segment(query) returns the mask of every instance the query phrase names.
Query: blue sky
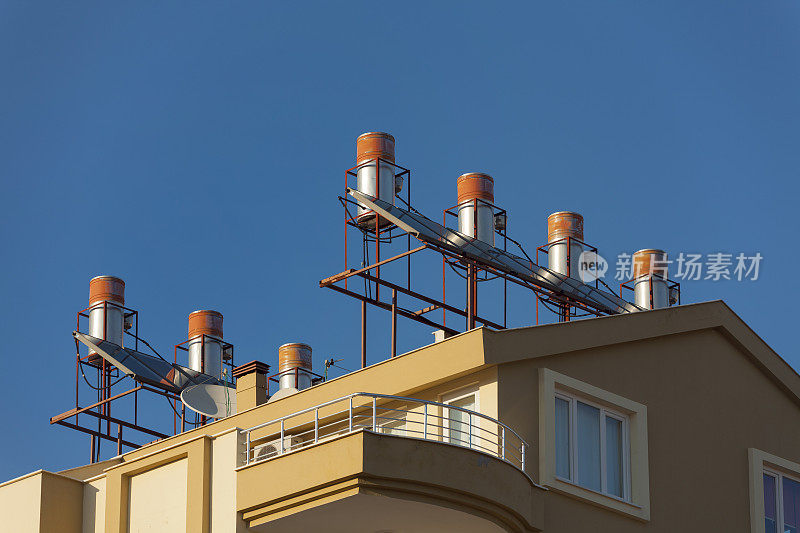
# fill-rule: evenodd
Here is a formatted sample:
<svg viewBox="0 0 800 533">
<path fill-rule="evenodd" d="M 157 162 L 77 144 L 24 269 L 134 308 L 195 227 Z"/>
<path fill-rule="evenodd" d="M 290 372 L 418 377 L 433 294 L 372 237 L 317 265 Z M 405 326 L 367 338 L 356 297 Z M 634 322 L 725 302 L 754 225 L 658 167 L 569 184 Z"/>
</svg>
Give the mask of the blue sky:
<svg viewBox="0 0 800 533">
<path fill-rule="evenodd" d="M 88 437 L 48 423 L 49 417 L 71 408 L 74 397 L 74 314 L 87 304 L 89 278 L 111 273 L 127 280 L 127 304 L 141 312 L 140 333 L 165 354 L 186 336 L 186 314 L 198 308 L 214 308 L 225 314 L 225 337 L 236 345 L 238 363 L 258 359 L 274 365 L 279 344 L 299 340 L 313 345 L 316 365 L 333 356 L 349 369 L 359 364 L 358 303 L 317 286 L 319 280 L 342 270 L 340 195 L 344 170 L 354 164 L 355 137 L 364 131 L 387 130 L 397 138 L 397 162 L 413 170 L 415 206 L 434 218 L 455 201 L 455 179 L 465 171 L 484 171 L 496 177 L 496 202 L 510 211 L 509 233 L 532 251 L 545 240 L 547 214 L 564 208 L 584 213 L 587 239 L 607 257 L 651 246 L 672 252 L 763 254 L 758 281 L 685 282 L 684 303 L 723 299 L 794 368 L 800 367 L 792 303 L 798 296 L 794 268 L 800 261 L 795 241 L 800 149 L 800 1 L 757 2 L 729 1 L 456 3 L 144 2 L 127 6 L 97 2 L 0 2 L 0 238 L 0 329 L 2 457 L 0 480 L 40 468 L 56 470 L 88 461 Z M 370 361 L 382 360 L 388 351 L 388 314 L 370 313 Z M 401 352 L 430 342 L 430 331 L 400 322 Z M 519 295 L 511 304 L 512 325 L 531 324 L 533 303 Z M 164 402 L 147 411 L 156 424 L 169 420 Z M 438 280 L 436 268 L 419 279 Z"/>
</svg>

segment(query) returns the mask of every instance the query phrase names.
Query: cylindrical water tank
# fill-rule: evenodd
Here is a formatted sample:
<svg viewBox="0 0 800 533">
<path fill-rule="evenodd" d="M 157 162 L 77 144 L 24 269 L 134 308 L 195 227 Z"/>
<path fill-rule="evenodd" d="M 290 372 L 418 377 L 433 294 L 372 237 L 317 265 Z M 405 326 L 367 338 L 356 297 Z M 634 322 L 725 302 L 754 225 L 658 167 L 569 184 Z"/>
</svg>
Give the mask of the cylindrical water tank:
<svg viewBox="0 0 800 533">
<path fill-rule="evenodd" d="M 460 176 L 457 181 L 457 204 L 459 232 L 494 246 L 495 226 L 493 207 L 488 204 L 494 204 L 494 182 L 492 177 L 483 173 L 467 173 Z"/>
<path fill-rule="evenodd" d="M 386 162 L 395 163 L 395 140 L 392 135 L 382 132 L 369 132 L 361 135 L 357 138 L 357 187 L 358 191 L 374 198 L 378 198 L 394 205 L 395 189 L 395 168 Z M 357 219 L 359 226 L 374 227 L 375 214 L 366 207 L 359 204 L 357 211 Z M 381 226 L 388 225 L 389 221 L 381 220 Z M 376 167 L 376 161 L 379 157 L 381 160 L 380 165 Z M 379 174 L 379 180 L 375 175 Z"/>
<path fill-rule="evenodd" d="M 302 343 L 288 343 L 279 347 L 279 388 L 284 389 L 293 387 L 302 390 L 311 386 L 312 382 L 312 375 L 308 372 L 312 371 L 312 349 L 309 345 Z"/>
<path fill-rule="evenodd" d="M 667 265 L 667 254 L 663 250 L 653 249 L 644 249 L 633 253 L 633 268 L 635 304 L 645 309 L 654 309 L 669 307 L 669 288 L 666 280 L 668 276 Z"/>
<path fill-rule="evenodd" d="M 576 279 L 580 279 L 580 256 L 583 250 L 581 243 L 574 240 L 583 241 L 583 217 L 579 213 L 567 211 L 561 211 L 550 214 L 548 218 L 548 265 L 549 269 Z"/>
<path fill-rule="evenodd" d="M 221 379 L 223 350 L 222 344 L 223 336 L 223 315 L 217 311 L 209 310 L 198 310 L 191 313 L 188 317 L 188 348 L 189 354 L 188 365 L 190 369 Z"/>
<path fill-rule="evenodd" d="M 125 305 L 124 294 L 125 284 L 123 280 L 117 277 L 104 275 L 95 277 L 90 280 L 89 309 L 89 335 L 106 340 L 122 347 L 124 332 L 124 311 L 121 306 Z M 90 356 L 95 355 L 91 352 Z"/>
</svg>

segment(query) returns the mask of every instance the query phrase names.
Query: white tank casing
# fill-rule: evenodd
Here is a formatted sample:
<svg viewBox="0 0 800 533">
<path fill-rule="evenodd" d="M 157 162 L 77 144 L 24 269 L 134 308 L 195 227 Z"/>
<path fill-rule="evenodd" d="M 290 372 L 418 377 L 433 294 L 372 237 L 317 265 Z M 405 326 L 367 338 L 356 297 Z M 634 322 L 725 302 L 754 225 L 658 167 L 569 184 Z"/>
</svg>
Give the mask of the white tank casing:
<svg viewBox="0 0 800 533">
<path fill-rule="evenodd" d="M 218 378 L 222 378 L 223 338 L 223 315 L 217 311 L 209 310 L 198 310 L 190 314 L 188 318 L 188 365 L 190 369 Z"/>
<path fill-rule="evenodd" d="M 580 256 L 583 251 L 583 245 L 573 240 L 583 241 L 583 217 L 579 213 L 566 211 L 551 213 L 548 218 L 548 269 L 580 280 Z"/>
<path fill-rule="evenodd" d="M 483 173 L 467 173 L 460 176 L 457 181 L 457 197 L 458 227 L 459 232 L 494 246 L 495 238 L 495 228 L 494 209 L 490 204 L 494 204 L 494 182 L 492 177 Z"/>
<path fill-rule="evenodd" d="M 117 277 L 104 275 L 95 277 L 90 280 L 89 311 L 89 335 L 106 340 L 122 347 L 124 340 L 124 309 L 120 306 L 124 306 L 124 294 L 125 284 L 123 280 Z"/>
<path fill-rule="evenodd" d="M 402 180 L 396 183 L 395 176 L 395 168 L 387 162 L 395 163 L 395 140 L 393 136 L 387 133 L 379 132 L 370 132 L 360 135 L 357 139 L 357 191 L 375 198 L 376 197 L 393 205 L 397 186 L 402 186 Z M 357 211 L 357 219 L 359 226 L 374 227 L 375 214 L 365 207 L 359 204 Z M 389 225 L 389 221 L 381 220 L 381 226 Z M 380 166 L 376 167 L 376 161 L 379 157 L 381 159 Z M 379 170 L 379 179 L 376 179 L 376 168 Z"/>
<path fill-rule="evenodd" d="M 663 250 L 653 249 L 644 249 L 633 253 L 633 267 L 635 304 L 645 309 L 656 309 L 669 307 L 669 289 L 667 281 L 668 274 L 667 269 L 667 254 Z M 651 285 L 652 287 L 652 306 L 651 303 Z"/>
<path fill-rule="evenodd" d="M 278 353 L 279 365 L 279 389 L 297 388 L 298 390 L 302 390 L 311 386 L 312 380 L 312 349 L 309 345 L 302 343 L 288 343 L 279 347 Z"/>
</svg>

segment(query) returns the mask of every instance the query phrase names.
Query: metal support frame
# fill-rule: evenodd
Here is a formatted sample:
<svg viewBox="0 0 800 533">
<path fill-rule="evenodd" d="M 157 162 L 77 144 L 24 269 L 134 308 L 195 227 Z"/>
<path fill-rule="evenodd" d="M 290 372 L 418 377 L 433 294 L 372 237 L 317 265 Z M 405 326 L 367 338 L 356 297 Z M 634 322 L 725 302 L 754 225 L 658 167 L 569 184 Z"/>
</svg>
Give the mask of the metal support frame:
<svg viewBox="0 0 800 533">
<path fill-rule="evenodd" d="M 121 376 L 119 370 L 97 354 L 91 355 L 81 355 L 81 343 L 75 338 L 75 388 L 74 405 L 72 409 L 50 418 L 50 425 L 56 424 L 90 435 L 90 464 L 100 460 L 102 440 L 116 443 L 116 453 L 121 454 L 124 447 L 136 449 L 145 443 L 138 443 L 133 439 L 123 437 L 123 428 L 126 436 L 132 431 L 138 435 L 163 439 L 170 435 L 139 423 L 138 409 L 140 391 L 164 396 L 175 407 L 180 401 L 180 397 L 173 393 L 138 382 L 131 388 L 120 392 L 114 393 L 117 384 L 125 380 L 126 376 Z M 141 343 L 151 350 L 156 356 L 161 357 L 145 340 L 139 337 L 138 318 L 138 311 L 110 301 L 99 302 L 77 312 L 76 317 L 76 331 L 85 332 L 82 326 L 89 318 L 89 312 L 102 306 L 105 319 L 103 326 L 103 341 L 107 338 L 108 307 L 113 306 L 122 310 L 125 323 L 131 326 L 124 328 L 124 338 L 132 338 L 132 349 L 139 351 Z M 119 416 L 112 415 L 112 406 L 127 397 L 132 401 L 132 421 Z M 81 408 L 81 376 L 86 382 L 86 386 L 96 391 L 96 400 L 88 405 Z M 91 384 L 86 374 L 87 369 L 93 369 L 96 374 L 97 384 Z M 89 420 L 96 420 L 95 426 Z"/>
<path fill-rule="evenodd" d="M 504 330 L 508 324 L 508 282 L 534 292 L 536 304 L 536 323 L 539 323 L 539 302 L 551 303 L 562 309 L 562 320 L 568 320 L 572 316 L 600 315 L 604 314 L 567 297 L 514 277 L 491 266 L 430 242 L 411 249 L 411 235 L 391 223 L 386 223 L 377 212 L 367 211 L 359 216 L 350 211 L 358 209 L 359 203 L 347 195 L 348 180 L 357 178 L 357 169 L 366 164 L 376 164 L 376 195 L 380 198 L 380 176 L 382 163 L 394 167 L 397 176 L 405 176 L 407 184 L 405 198 L 395 194 L 395 200 L 402 203 L 404 209 L 415 212 L 411 202 L 411 171 L 381 158 L 374 158 L 345 171 L 345 194 L 338 197 L 344 212 L 344 271 L 319 281 L 319 287 L 331 289 L 359 300 L 361 313 L 361 368 L 367 366 L 367 303 L 391 313 L 391 333 L 389 356 L 397 356 L 397 315 L 453 335 L 460 332 L 447 323 L 448 313 L 465 318 L 465 329 L 469 330 L 481 325 Z M 442 254 L 442 282 L 441 299 L 412 290 L 411 256 L 424 250 L 429 250 Z M 478 284 L 496 279 L 502 279 L 503 316 L 502 323 L 480 316 L 478 312 Z M 447 303 L 446 279 L 448 266 L 466 281 L 466 305 L 462 308 Z M 356 229 L 361 235 L 360 244 L 363 248 L 362 263 L 358 269 L 348 267 L 349 244 L 348 231 Z M 381 276 L 381 268 L 405 259 L 406 269 L 405 283 L 386 279 Z M 386 259 L 382 258 L 382 247 L 390 246 L 405 236 L 405 250 Z M 476 219 L 479 205 L 491 206 L 495 216 L 508 216 L 506 211 L 485 200 L 473 199 L 473 212 Z M 506 228 L 493 230 L 503 239 L 502 249 L 507 251 L 509 240 L 529 258 L 520 244 L 508 236 Z M 458 204 L 443 211 L 444 226 L 450 216 L 457 218 Z M 401 296 L 423 304 L 418 307 L 409 307 L 399 301 Z M 391 300 L 387 301 L 381 298 L 381 286 L 391 290 Z M 442 310 L 441 320 L 436 320 L 426 315 L 435 310 Z M 364 227 L 357 222 L 365 216 L 370 216 L 370 225 Z M 363 283 L 350 283 L 351 278 L 360 277 Z M 572 314 L 570 309 L 580 310 L 587 315 Z M 537 248 L 537 262 L 539 249 L 547 253 L 547 245 Z M 596 251 L 594 247 L 581 242 L 588 249 Z M 371 244 L 376 250 L 368 250 Z"/>
<path fill-rule="evenodd" d="M 234 357 L 234 345 L 214 336 L 203 333 L 199 335 L 201 344 L 201 367 L 200 372 L 205 372 L 204 366 L 205 360 L 205 352 L 206 338 L 211 339 L 220 343 L 222 348 L 222 355 L 221 368 L 228 368 L 227 374 L 230 378 L 232 384 L 235 384 L 235 378 L 233 372 L 235 368 Z M 186 340 L 178 344 L 174 345 L 174 363 L 178 364 L 177 358 L 178 350 L 189 352 L 188 344 L 197 339 L 197 335 L 194 337 Z M 178 405 L 178 401 L 173 401 L 173 430 L 177 435 Z M 182 408 L 181 417 L 181 432 L 185 431 L 185 409 Z M 208 423 L 209 418 L 201 414 L 198 426 L 202 426 Z"/>
<path fill-rule="evenodd" d="M 541 302 L 547 307 L 548 303 L 556 307 L 555 312 L 551 309 L 558 317 L 558 322 L 569 322 L 571 318 L 591 315 L 598 316 L 603 316 L 601 313 L 564 296 L 549 293 L 545 295 L 538 295 L 536 302 L 536 324 L 539 325 L 539 303 Z M 568 236 L 547 243 L 536 248 L 536 262 L 539 263 L 539 253 L 549 254 L 549 249 L 556 244 L 566 243 L 567 249 L 567 271 L 566 276 L 571 277 L 572 255 L 572 249 L 573 243 L 581 245 L 584 250 L 599 253 L 597 248 L 575 237 Z M 599 289 L 599 282 L 596 278 L 594 282 L 594 287 Z M 573 313 L 573 309 L 582 311 L 582 314 Z"/>
<path fill-rule="evenodd" d="M 681 292 L 680 283 L 662 275 L 656 272 L 652 272 L 635 278 L 632 278 L 620 284 L 619 294 L 621 298 L 623 295 L 623 289 L 634 291 L 635 282 L 642 277 L 648 277 L 650 304 L 649 308 L 653 310 L 653 287 L 652 280 L 653 276 L 658 277 L 667 283 L 668 298 L 671 291 L 675 289 L 677 293 L 677 305 L 681 305 Z"/>
</svg>

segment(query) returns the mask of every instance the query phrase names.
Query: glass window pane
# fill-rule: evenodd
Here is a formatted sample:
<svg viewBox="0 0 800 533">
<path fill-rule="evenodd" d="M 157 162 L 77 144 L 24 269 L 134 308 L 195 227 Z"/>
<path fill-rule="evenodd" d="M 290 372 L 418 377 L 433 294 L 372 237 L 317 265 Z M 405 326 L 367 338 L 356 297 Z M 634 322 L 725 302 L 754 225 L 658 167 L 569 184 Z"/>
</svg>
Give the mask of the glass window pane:
<svg viewBox="0 0 800 533">
<path fill-rule="evenodd" d="M 448 442 L 465 446 L 470 446 L 469 414 L 460 410 L 452 409 L 448 409 Z M 450 405 L 471 410 L 475 410 L 475 395 L 471 395 L 447 403 Z M 472 422 L 476 425 L 476 420 Z"/>
<path fill-rule="evenodd" d="M 600 438 L 600 409 L 578 402 L 577 407 L 577 462 L 578 484 L 599 492 L 602 488 L 601 481 Z"/>
<path fill-rule="evenodd" d="M 783 495 L 784 533 L 797 533 L 800 522 L 800 483 L 784 477 L 782 485 Z"/>
<path fill-rule="evenodd" d="M 774 477 L 765 473 L 763 476 L 764 502 L 765 533 L 777 533 L 776 514 L 776 481 Z"/>
<path fill-rule="evenodd" d="M 556 475 L 565 479 L 571 479 L 570 462 L 570 445 L 569 402 L 561 398 L 556 398 L 555 403 L 555 430 L 556 452 Z"/>
<path fill-rule="evenodd" d="M 606 457 L 606 484 L 608 493 L 619 497 L 623 497 L 623 457 L 622 434 L 622 421 L 609 417 L 605 417 Z"/>
</svg>

